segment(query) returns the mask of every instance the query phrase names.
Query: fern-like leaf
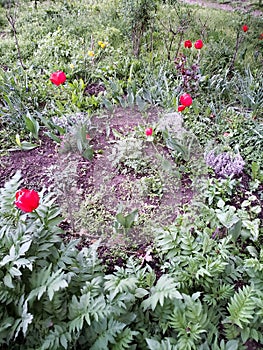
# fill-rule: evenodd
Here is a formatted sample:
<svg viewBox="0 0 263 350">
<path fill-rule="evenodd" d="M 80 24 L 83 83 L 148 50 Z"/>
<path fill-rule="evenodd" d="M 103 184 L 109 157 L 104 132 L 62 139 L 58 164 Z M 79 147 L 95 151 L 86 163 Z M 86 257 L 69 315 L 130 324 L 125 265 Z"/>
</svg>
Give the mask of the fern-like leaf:
<svg viewBox="0 0 263 350">
<path fill-rule="evenodd" d="M 90 349 L 91 350 L 96 350 L 109 349 L 109 344 L 115 344 L 117 336 L 120 334 L 126 325 L 125 324 L 112 319 L 111 318 L 108 322 L 107 327 L 99 336 L 97 340 L 95 342 Z"/>
<path fill-rule="evenodd" d="M 142 306 L 145 310 L 150 307 L 153 311 L 154 311 L 158 303 L 162 306 L 164 305 L 165 298 L 166 299 L 182 299 L 182 296 L 177 289 L 179 285 L 175 282 L 173 278 L 168 275 L 162 275 L 155 286 L 151 288 L 151 295 L 147 299 L 142 302 Z"/>
<path fill-rule="evenodd" d="M 163 340 L 162 339 L 160 343 L 158 340 L 150 338 L 146 338 L 147 346 L 148 344 L 148 349 L 153 350 L 174 350 L 178 349 L 176 345 L 173 344 L 175 340 L 172 338 L 167 338 Z"/>
<path fill-rule="evenodd" d="M 131 329 L 127 328 L 125 328 L 117 337 L 115 340 L 115 344 L 113 345 L 111 349 L 114 350 L 122 350 L 131 349 L 131 344 L 133 340 L 134 336 L 135 336 L 139 333 L 136 331 L 132 331 Z"/>
<path fill-rule="evenodd" d="M 227 318 L 227 322 L 231 322 L 231 323 L 235 324 L 241 328 L 246 324 L 249 324 L 253 318 L 254 317 L 254 313 L 255 305 L 253 298 L 254 294 L 252 287 L 248 286 L 244 286 L 244 287 L 234 294 L 234 295 L 230 300 L 230 302 L 227 309 L 230 314 L 231 315 Z"/>
</svg>

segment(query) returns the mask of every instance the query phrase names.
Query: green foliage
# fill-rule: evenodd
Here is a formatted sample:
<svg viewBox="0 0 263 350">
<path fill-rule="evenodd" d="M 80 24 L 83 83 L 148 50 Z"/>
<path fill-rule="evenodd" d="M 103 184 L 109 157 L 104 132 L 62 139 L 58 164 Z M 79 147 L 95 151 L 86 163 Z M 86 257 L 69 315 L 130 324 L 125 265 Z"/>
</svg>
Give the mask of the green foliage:
<svg viewBox="0 0 263 350">
<path fill-rule="evenodd" d="M 263 166 L 262 162 L 261 151 L 263 147 L 263 131 L 262 122 L 249 118 L 241 120 L 241 124 L 240 122 L 239 128 L 237 127 L 234 133 L 233 138 L 230 144 L 232 146 L 234 142 L 239 144 L 241 150 L 241 154 L 245 161 L 250 165 L 253 161 L 258 163 L 262 171 Z"/>
<path fill-rule="evenodd" d="M 123 214 L 123 210 L 121 207 L 117 214 L 116 213 L 115 228 L 116 232 L 119 232 L 122 228 L 126 234 L 131 228 L 137 220 L 138 216 L 138 210 L 136 209 L 130 213 L 126 214 L 127 215 Z"/>
<path fill-rule="evenodd" d="M 122 172 L 126 172 L 132 170 L 138 173 L 142 173 L 146 171 L 148 165 L 148 161 L 144 156 L 143 148 L 144 150 L 143 140 L 136 138 L 132 135 L 129 136 L 116 141 L 116 144 L 113 146 L 111 154 L 109 158 L 112 162 L 113 166 L 117 167 Z"/>
<path fill-rule="evenodd" d="M 241 290 L 240 290 L 231 297 L 228 309 L 230 315 L 227 320 L 235 324 L 241 328 L 250 323 L 253 318 L 254 310 L 256 306 L 254 303 L 253 296 L 253 289 L 250 287 L 246 286 Z"/>
<path fill-rule="evenodd" d="M 21 74 L 21 77 L 17 78 L 15 75 L 10 72 L 6 72 L 1 69 L 0 79 L 1 83 L 0 87 L 1 105 L 1 124 L 11 123 L 13 127 L 17 130 L 25 125 L 24 123 L 23 116 L 26 114 L 27 110 L 26 104 L 24 100 L 26 92 L 26 78 L 25 74 L 21 71 L 17 72 Z"/>
<path fill-rule="evenodd" d="M 160 279 L 157 282 L 156 286 L 152 287 L 151 290 L 151 295 L 144 301 L 143 301 L 142 305 L 144 309 L 150 308 L 154 311 L 158 303 L 162 306 L 163 306 L 166 299 L 170 299 L 172 300 L 177 299 L 181 299 L 182 297 L 180 293 L 179 293 L 177 289 L 177 285 L 173 279 L 170 276 L 162 275 Z"/>
<path fill-rule="evenodd" d="M 198 141 L 195 136 L 189 132 L 181 130 L 180 133 L 178 131 L 178 135 L 175 135 L 166 130 L 164 131 L 163 132 L 163 137 L 167 147 L 171 150 L 172 155 L 175 159 L 176 161 L 180 161 L 189 162 L 193 156 L 198 156 L 198 151 L 199 145 Z"/>
<path fill-rule="evenodd" d="M 154 19 L 154 13 L 156 9 L 157 1 L 143 0 L 138 0 L 134 1 L 131 0 L 127 1 L 120 1 L 119 8 L 120 13 L 124 20 L 123 30 L 126 30 L 125 34 L 132 39 L 133 52 L 136 57 L 138 57 L 140 52 L 142 40 L 151 26 Z"/>
<path fill-rule="evenodd" d="M 82 157 L 87 159 L 91 161 L 93 157 L 93 153 L 94 153 L 91 145 L 90 142 L 91 136 L 90 138 L 89 132 L 90 129 L 88 125 L 79 123 L 79 124 L 71 128 L 71 129 L 63 138 L 63 140 L 60 145 L 60 152 L 63 153 L 78 152 Z"/>
<path fill-rule="evenodd" d="M 263 284 L 261 262 L 262 254 L 249 248 L 252 258 L 240 259 L 235 255 L 236 249 L 231 237 L 212 238 L 213 227 L 207 229 L 203 218 L 191 222 L 191 212 L 178 217 L 175 224 L 165 229 L 160 229 L 156 237 L 153 254 L 159 253 L 161 274 L 158 278 L 149 264 L 143 265 L 141 260 L 130 257 L 124 267 L 116 267 L 113 274 L 105 274 L 96 252 L 97 244 L 88 248 L 77 249 L 78 241 L 73 240 L 65 244 L 60 237 L 61 230 L 57 226 L 61 219 L 51 195 L 41 193 L 41 205 L 31 213 L 23 214 L 13 205 L 15 192 L 21 186 L 20 175 L 16 175 L 1 191 L 0 224 L 0 273 L 1 279 L 0 288 L 1 314 L 0 333 L 1 345 L 11 349 L 35 347 L 41 349 L 69 349 L 73 347 L 96 349 L 134 349 L 138 346 L 143 349 L 151 348 L 174 349 L 226 348 L 237 348 L 251 338 L 262 343 L 262 327 L 259 321 L 262 316 L 263 306 L 261 288 Z M 227 342 L 221 343 L 219 325 L 223 325 Z M 246 286 L 235 292 L 235 286 L 241 279 Z M 215 221 L 215 225 L 219 225 L 220 221 Z"/>
<path fill-rule="evenodd" d="M 213 178 L 209 178 L 206 184 L 204 184 L 204 194 L 205 200 L 210 206 L 213 205 L 211 204 L 216 205 L 220 199 L 224 201 L 225 202 L 229 202 L 231 199 L 235 190 L 237 185 L 237 181 L 236 179 L 228 178 L 218 178 L 220 179 Z"/>
<path fill-rule="evenodd" d="M 0 49 L 0 118 L 2 148 L 9 149 L 15 144 L 23 151 L 41 144 L 42 131 L 61 144 L 60 151 L 68 154 L 63 163 L 61 156 L 54 172 L 56 195 L 41 191 L 41 205 L 31 213 L 23 213 L 14 206 L 16 191 L 22 187 L 22 181 L 18 172 L 1 190 L 0 215 L 0 347 L 4 349 L 107 349 L 238 350 L 247 347 L 246 343 L 253 340 L 262 346 L 263 289 L 262 216 L 262 92 L 260 19 L 248 16 L 249 32 L 236 35 L 241 26 L 239 13 L 222 13 L 216 10 L 198 8 L 171 1 L 128 0 L 70 1 L 20 1 L 19 8 L 12 2 L 12 11 L 16 12 L 15 33 L 4 18 L 4 9 L 0 9 L 1 38 Z M 105 190 L 99 193 L 92 192 L 83 203 L 76 189 L 76 162 L 70 160 L 70 154 L 76 153 L 92 162 L 96 144 L 90 119 L 95 110 L 99 117 L 105 107 L 113 114 L 117 105 L 136 109 L 145 114 L 145 121 L 151 121 L 146 111 L 150 105 L 174 112 L 178 106 L 178 98 L 183 89 L 192 89 L 193 105 L 182 113 L 182 119 L 174 119 L 172 130 L 161 130 L 162 120 L 157 121 L 154 138 L 146 141 L 142 126 L 124 135 L 108 123 L 107 135 L 112 133 L 115 138 L 109 159 L 121 174 L 135 175 L 138 182 L 132 189 L 137 202 L 127 198 L 127 211 L 109 211 L 104 200 Z M 186 169 L 195 179 L 201 174 L 207 177 L 189 206 L 171 203 L 174 220 L 169 226 L 167 210 L 160 206 L 158 214 L 163 215 L 165 226 L 156 219 L 156 227 L 150 226 L 151 236 L 155 234 L 154 242 L 144 255 L 139 251 L 128 259 L 122 251 L 127 261 L 107 273 L 97 254 L 98 240 L 93 246 L 86 236 L 87 247 L 81 246 L 79 241 L 65 242 L 60 228 L 61 216 L 55 202 L 59 203 L 64 216 L 70 221 L 75 232 L 84 227 L 93 238 L 114 231 L 114 216 L 116 232 L 127 232 L 144 219 L 136 204 L 144 200 L 158 203 L 174 186 L 175 176 L 184 179 Z M 213 141 L 216 146 L 231 150 L 238 148 L 246 163 L 245 171 L 253 178 L 212 178 L 203 165 L 201 146 L 208 146 Z M 67 81 L 61 86 L 51 85 L 49 74 L 59 69 L 66 73 Z M 175 66 L 174 57 L 186 57 L 191 74 L 198 74 L 188 81 L 182 68 Z M 193 41 L 201 37 L 205 47 L 200 51 L 184 49 L 183 40 L 189 39 Z M 86 92 L 93 83 L 106 88 L 96 95 Z M 97 43 L 101 40 L 108 44 L 103 48 Z M 94 51 L 94 56 L 89 56 L 88 51 Z M 74 213 L 81 206 L 80 213 Z"/>
</svg>

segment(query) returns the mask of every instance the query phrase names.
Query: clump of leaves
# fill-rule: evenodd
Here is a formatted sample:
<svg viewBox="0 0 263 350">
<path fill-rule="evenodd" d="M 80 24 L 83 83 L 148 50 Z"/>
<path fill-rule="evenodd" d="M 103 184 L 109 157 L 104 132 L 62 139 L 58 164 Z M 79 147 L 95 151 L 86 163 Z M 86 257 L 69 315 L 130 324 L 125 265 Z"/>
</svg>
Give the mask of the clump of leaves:
<svg viewBox="0 0 263 350">
<path fill-rule="evenodd" d="M 241 259 L 236 254 L 236 247 L 231 235 L 220 238 L 211 236 L 215 227 L 220 227 L 220 221 L 211 209 L 192 219 L 190 212 L 179 216 L 174 225 L 167 226 L 158 230 L 155 242 L 150 254 L 138 258 L 130 257 L 124 267 L 116 267 L 114 273 L 105 275 L 96 252 L 97 244 L 81 250 L 77 248 L 78 241 L 72 240 L 66 245 L 60 236 L 62 232 L 58 226 L 61 220 L 59 211 L 54 205 L 54 199 L 51 194 L 40 194 L 41 199 L 39 207 L 31 213 L 22 213 L 13 204 L 16 192 L 21 186 L 20 176 L 18 173 L 1 191 L 0 218 L 0 273 L 1 277 L 0 288 L 0 344 L 11 349 L 32 347 L 42 349 L 71 349 L 75 347 L 97 349 L 135 349 L 138 345 L 142 349 L 155 349 L 155 346 L 171 346 L 175 349 L 205 349 L 210 346 L 223 348 L 224 344 L 219 340 L 222 336 L 220 329 L 224 328 L 225 343 L 237 350 L 250 339 L 263 343 L 261 320 L 263 300 L 262 291 L 262 249 L 249 249 L 249 254 Z M 156 272 L 148 265 L 157 256 L 160 262 L 154 266 Z M 243 287 L 236 291 L 235 286 L 242 282 Z M 118 218 L 120 222 L 129 218 L 124 215 Z M 134 221 L 134 215 L 129 221 L 128 226 Z"/>
<path fill-rule="evenodd" d="M 147 170 L 148 162 L 144 156 L 143 148 L 144 150 L 143 140 L 135 137 L 131 135 L 116 141 L 116 144 L 113 146 L 111 154 L 109 158 L 112 162 L 113 166 L 117 167 L 121 172 L 125 172 L 133 170 L 137 173 L 143 173 Z"/>
</svg>

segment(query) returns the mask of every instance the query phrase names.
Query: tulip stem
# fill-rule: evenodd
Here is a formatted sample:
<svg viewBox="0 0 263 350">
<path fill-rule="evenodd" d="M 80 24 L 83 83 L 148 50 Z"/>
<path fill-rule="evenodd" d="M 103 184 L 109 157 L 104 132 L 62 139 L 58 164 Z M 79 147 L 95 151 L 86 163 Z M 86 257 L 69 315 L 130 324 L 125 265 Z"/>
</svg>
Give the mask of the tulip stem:
<svg viewBox="0 0 263 350">
<path fill-rule="evenodd" d="M 45 225 L 45 221 L 44 223 L 43 217 L 41 217 L 37 210 L 34 210 L 33 213 L 36 214 L 37 218 L 40 220 L 41 224 L 43 224 L 44 227 Z"/>
</svg>

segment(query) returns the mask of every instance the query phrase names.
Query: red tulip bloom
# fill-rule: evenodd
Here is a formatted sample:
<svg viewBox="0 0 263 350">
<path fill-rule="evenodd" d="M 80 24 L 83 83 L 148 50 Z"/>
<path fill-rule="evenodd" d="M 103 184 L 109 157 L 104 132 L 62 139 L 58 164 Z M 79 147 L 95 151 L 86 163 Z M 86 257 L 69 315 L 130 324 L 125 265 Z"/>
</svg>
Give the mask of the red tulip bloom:
<svg viewBox="0 0 263 350">
<path fill-rule="evenodd" d="M 194 45 L 195 48 L 197 49 L 201 49 L 203 47 L 203 43 L 201 39 L 200 39 L 196 41 Z"/>
<path fill-rule="evenodd" d="M 40 198 L 38 193 L 36 191 L 23 188 L 23 189 L 20 190 L 16 192 L 15 196 L 16 200 L 15 201 L 15 205 L 20 209 L 25 212 L 31 212 L 36 209 L 39 205 Z"/>
<path fill-rule="evenodd" d="M 148 136 L 152 136 L 153 132 L 153 129 L 151 128 L 146 128 L 145 131 L 145 135 Z"/>
<path fill-rule="evenodd" d="M 192 42 L 190 40 L 186 40 L 184 43 L 184 47 L 187 48 L 191 48 L 192 46 Z"/>
<path fill-rule="evenodd" d="M 181 94 L 179 101 L 180 99 L 180 104 L 186 107 L 189 107 L 192 103 L 192 99 L 190 95 L 186 93 L 185 92 L 182 96 Z"/>
<path fill-rule="evenodd" d="M 247 32 L 249 28 L 248 27 L 247 25 L 243 25 L 242 28 L 244 32 Z"/>
<path fill-rule="evenodd" d="M 66 80 L 66 76 L 64 72 L 62 71 L 57 71 L 53 73 L 50 76 L 50 81 L 54 84 L 58 86 L 58 85 L 63 84 Z"/>
<path fill-rule="evenodd" d="M 178 112 L 184 111 L 183 110 L 187 107 L 185 105 L 179 105 L 178 108 Z"/>
</svg>

